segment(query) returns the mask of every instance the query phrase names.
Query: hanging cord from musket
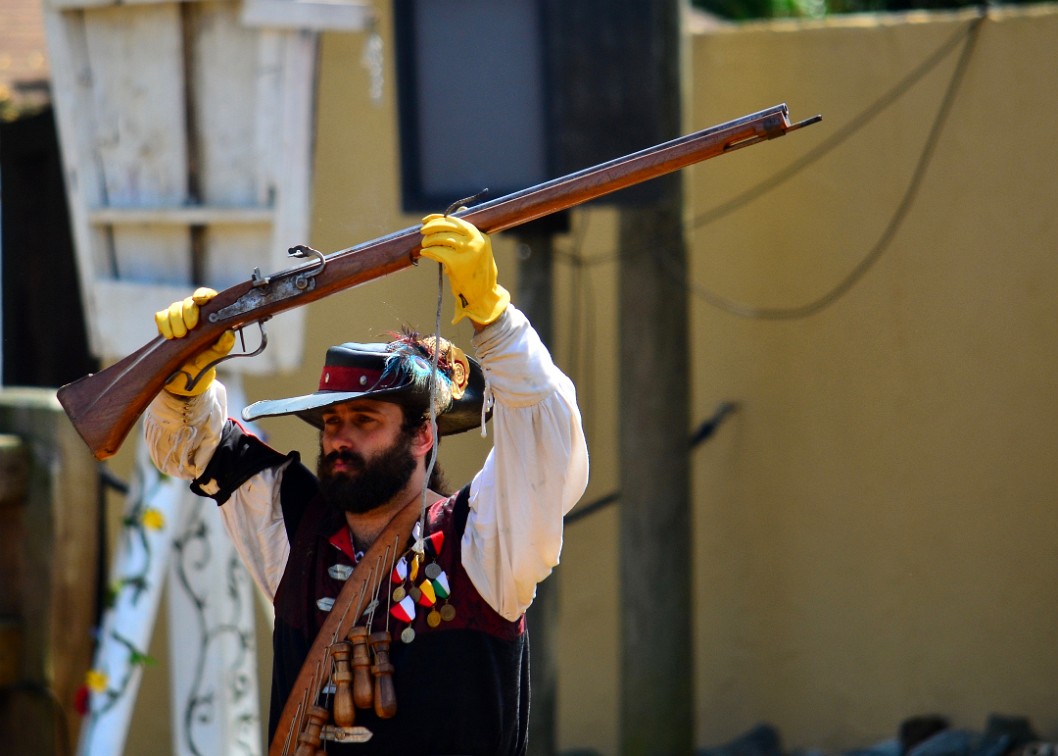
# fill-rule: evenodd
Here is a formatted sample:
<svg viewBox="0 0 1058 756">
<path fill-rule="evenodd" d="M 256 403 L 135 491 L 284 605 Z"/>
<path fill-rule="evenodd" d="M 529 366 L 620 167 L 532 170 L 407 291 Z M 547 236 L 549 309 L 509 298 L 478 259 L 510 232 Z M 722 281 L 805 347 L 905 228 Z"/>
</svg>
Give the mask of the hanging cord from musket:
<svg viewBox="0 0 1058 756">
<path fill-rule="evenodd" d="M 413 549 L 421 558 L 425 553 L 425 534 L 427 499 L 430 481 L 436 464 L 438 449 L 437 415 L 436 404 L 438 390 L 437 377 L 441 338 L 443 295 L 443 265 L 438 264 L 437 289 L 434 336 L 432 352 L 430 383 L 429 420 L 433 439 L 433 443 L 422 487 L 420 507 L 419 528 Z M 473 202 L 481 198 L 488 192 L 486 188 L 474 195 L 458 200 L 447 207 L 444 213 L 445 217 L 466 208 Z"/>
</svg>

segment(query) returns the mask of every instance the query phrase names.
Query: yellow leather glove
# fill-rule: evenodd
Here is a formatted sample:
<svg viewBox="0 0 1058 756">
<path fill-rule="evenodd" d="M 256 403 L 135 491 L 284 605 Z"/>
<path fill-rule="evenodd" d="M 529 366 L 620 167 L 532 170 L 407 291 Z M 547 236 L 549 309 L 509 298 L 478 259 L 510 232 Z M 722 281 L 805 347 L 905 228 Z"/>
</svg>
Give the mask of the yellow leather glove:
<svg viewBox="0 0 1058 756">
<path fill-rule="evenodd" d="M 165 387 L 170 393 L 181 396 L 196 396 L 204 393 L 216 376 L 216 368 L 211 368 L 201 376 L 191 389 L 186 388 L 187 384 L 201 373 L 204 367 L 210 363 L 227 355 L 232 349 L 235 339 L 234 333 L 229 330 L 224 333 L 213 346 L 197 355 L 185 363 Z M 182 338 L 199 323 L 199 307 L 218 294 L 215 290 L 201 286 L 189 297 L 171 304 L 168 308 L 155 313 L 155 323 L 160 334 L 167 339 Z"/>
<path fill-rule="evenodd" d="M 455 316 L 452 322 L 457 323 L 465 317 L 480 325 L 488 325 L 502 315 L 510 301 L 509 292 L 497 283 L 497 269 L 489 237 L 471 224 L 457 217 L 432 214 L 423 219 L 422 233 L 423 237 L 421 255 L 442 264 L 455 299 Z"/>
</svg>

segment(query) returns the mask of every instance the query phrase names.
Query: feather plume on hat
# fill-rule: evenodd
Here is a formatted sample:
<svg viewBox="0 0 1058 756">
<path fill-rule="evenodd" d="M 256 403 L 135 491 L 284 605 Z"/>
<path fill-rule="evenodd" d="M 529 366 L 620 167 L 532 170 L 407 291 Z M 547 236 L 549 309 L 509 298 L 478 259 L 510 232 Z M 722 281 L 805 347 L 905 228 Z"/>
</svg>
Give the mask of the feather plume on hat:
<svg viewBox="0 0 1058 756">
<path fill-rule="evenodd" d="M 258 401 L 243 410 L 245 420 L 293 414 L 318 428 L 322 428 L 322 414 L 327 408 L 346 401 L 362 398 L 396 402 L 428 413 L 430 396 L 434 396 L 439 434 L 446 435 L 461 432 L 480 425 L 485 384 L 484 375 L 479 365 L 451 342 L 405 329 L 388 343 L 345 343 L 328 349 L 318 389 L 315 393 L 294 398 Z M 437 353 L 436 391 L 433 387 L 435 344 Z"/>
</svg>

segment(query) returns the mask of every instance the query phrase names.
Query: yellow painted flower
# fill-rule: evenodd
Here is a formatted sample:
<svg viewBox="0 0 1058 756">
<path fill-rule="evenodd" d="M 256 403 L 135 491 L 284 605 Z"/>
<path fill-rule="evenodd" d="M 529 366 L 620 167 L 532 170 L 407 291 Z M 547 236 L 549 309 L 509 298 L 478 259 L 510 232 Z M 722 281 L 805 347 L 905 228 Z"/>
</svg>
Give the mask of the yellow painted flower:
<svg viewBox="0 0 1058 756">
<path fill-rule="evenodd" d="M 102 671 L 93 669 L 86 672 L 86 684 L 91 691 L 95 693 L 102 693 L 106 691 L 109 683 L 108 675 Z"/>
<path fill-rule="evenodd" d="M 145 527 L 150 530 L 159 530 L 163 528 L 165 524 L 165 518 L 162 512 L 153 508 L 147 508 L 142 515 L 142 522 Z"/>
</svg>

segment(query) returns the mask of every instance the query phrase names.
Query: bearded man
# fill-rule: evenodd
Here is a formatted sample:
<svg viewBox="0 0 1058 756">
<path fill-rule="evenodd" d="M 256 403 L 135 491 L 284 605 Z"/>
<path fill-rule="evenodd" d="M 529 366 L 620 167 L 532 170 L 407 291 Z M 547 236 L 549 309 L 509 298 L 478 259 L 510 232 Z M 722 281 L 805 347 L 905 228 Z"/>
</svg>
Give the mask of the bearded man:
<svg viewBox="0 0 1058 756">
<path fill-rule="evenodd" d="M 309 652 L 342 587 L 380 535 L 402 512 L 419 511 L 421 525 L 392 555 L 371 585 L 376 599 L 357 621 L 365 634 L 393 633 L 387 659 L 373 661 L 392 677 L 393 705 L 378 705 L 377 680 L 375 706 L 355 706 L 355 728 L 327 721 L 312 737 L 326 753 L 417 754 L 516 754 L 525 752 L 528 720 L 528 642 L 524 613 L 560 556 L 563 517 L 580 497 L 587 483 L 588 457 L 573 383 L 557 369 L 534 330 L 499 283 L 489 237 L 458 217 L 433 215 L 423 220 L 422 256 L 441 262 L 456 299 L 456 319 L 473 323 L 475 360 L 449 343 L 406 333 L 389 343 L 345 343 L 328 349 L 317 392 L 299 397 L 257 402 L 242 411 L 244 420 L 295 414 L 321 430 L 316 475 L 303 465 L 298 454 L 276 452 L 229 417 L 224 387 L 209 370 L 191 387 L 178 375 L 148 408 L 144 427 L 153 460 L 163 472 L 190 480 L 192 491 L 217 500 L 226 527 L 251 575 L 275 607 L 270 738 Z M 494 446 L 474 479 L 452 494 L 443 486 L 434 455 L 439 437 L 480 426 L 492 416 Z M 197 324 L 198 310 L 215 292 L 201 290 L 156 315 L 158 330 L 168 338 L 180 338 Z M 217 356 L 229 352 L 233 338 L 228 334 L 181 372 L 193 376 Z M 344 679 L 323 673 L 316 706 L 339 696 Z"/>
</svg>

